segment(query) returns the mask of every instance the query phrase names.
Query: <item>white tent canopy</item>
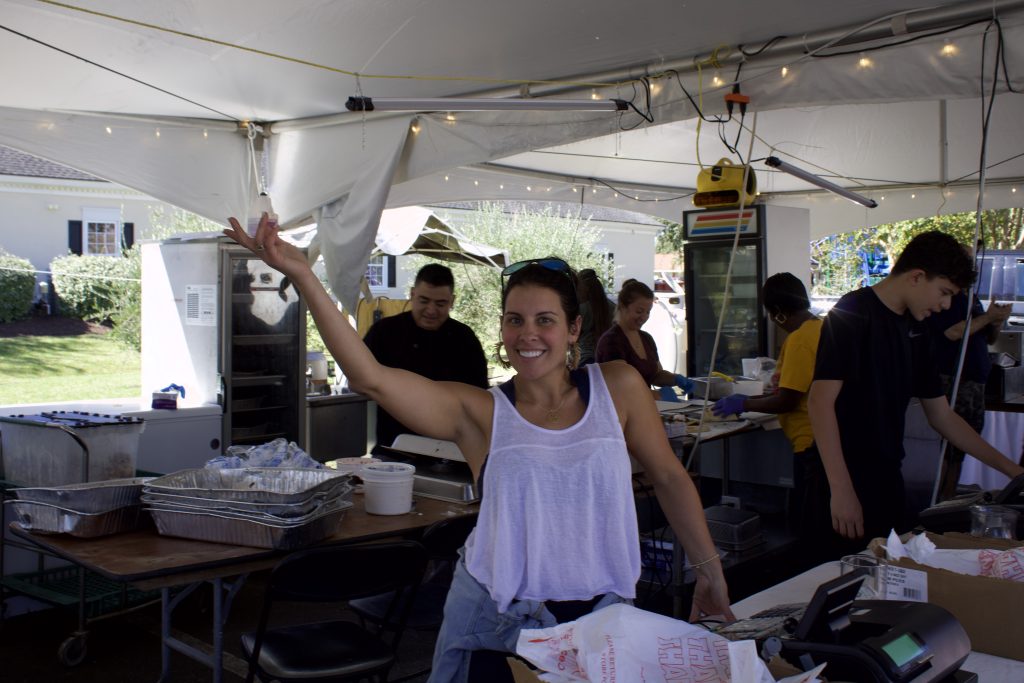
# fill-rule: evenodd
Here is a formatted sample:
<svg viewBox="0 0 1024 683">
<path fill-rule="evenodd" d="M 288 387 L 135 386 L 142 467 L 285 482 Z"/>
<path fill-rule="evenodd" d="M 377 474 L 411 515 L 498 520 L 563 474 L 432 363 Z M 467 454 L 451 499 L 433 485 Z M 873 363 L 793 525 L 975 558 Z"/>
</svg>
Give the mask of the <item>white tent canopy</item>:
<svg viewBox="0 0 1024 683">
<path fill-rule="evenodd" d="M 724 111 L 722 96 L 736 79 L 741 47 L 746 54 L 737 80 L 752 101 L 741 132 L 736 115 L 721 131 L 745 156 L 757 111 L 754 160 L 772 153 L 878 198 L 882 206 L 871 211 L 809 190 L 805 183 L 755 165 L 767 201 L 810 207 L 813 234 L 975 206 L 983 113 L 991 92 L 997 93 L 988 132 L 988 206 L 1020 202 L 1012 186 L 1024 176 L 1022 96 L 1007 90 L 1024 88 L 1024 1 L 941 2 L 921 8 L 918 0 L 744 2 L 735 0 L 681 3 L 524 0 L 514 3 L 311 0 L 296 4 L 257 0 L 215 2 L 99 0 L 82 8 L 48 0 L 0 0 L 0 77 L 0 143 L 118 182 L 216 220 L 246 213 L 255 184 L 249 143 L 240 122 L 257 122 L 257 165 L 284 223 L 316 219 L 333 287 L 342 299 L 353 297 L 382 209 L 437 201 L 487 198 L 570 199 L 678 218 L 695 184 L 697 153 L 705 164 L 731 154 L 719 140 L 719 123 L 703 122 L 698 143 L 695 98 L 708 118 Z M 625 98 L 652 121 L 632 112 L 509 112 L 398 114 L 345 112 L 347 97 L 519 96 Z M 650 76 L 650 105 L 636 79 Z"/>
</svg>

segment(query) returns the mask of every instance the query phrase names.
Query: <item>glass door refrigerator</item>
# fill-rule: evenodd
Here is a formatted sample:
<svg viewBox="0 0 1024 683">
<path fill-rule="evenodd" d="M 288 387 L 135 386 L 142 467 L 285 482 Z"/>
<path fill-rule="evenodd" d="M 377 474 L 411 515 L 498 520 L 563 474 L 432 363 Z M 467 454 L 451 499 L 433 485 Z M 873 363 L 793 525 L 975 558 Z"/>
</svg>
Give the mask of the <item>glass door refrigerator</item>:
<svg viewBox="0 0 1024 683">
<path fill-rule="evenodd" d="M 143 244 L 142 364 L 143 392 L 155 391 L 171 383 L 185 386 L 187 402 L 222 406 L 222 447 L 233 445 L 251 446 L 283 437 L 305 448 L 306 307 L 287 278 L 226 238 L 187 236 Z"/>
<path fill-rule="evenodd" d="M 768 275 L 785 271 L 792 272 L 809 287 L 810 271 L 809 216 L 807 210 L 776 206 L 754 205 L 744 209 L 741 217 L 737 209 L 719 209 L 686 211 L 682 217 L 685 230 L 684 255 L 685 296 L 687 328 L 687 375 L 702 377 L 709 374 L 716 332 L 726 293 L 726 279 L 738 222 L 740 235 L 731 277 L 721 334 L 714 360 L 713 370 L 734 376 L 742 374 L 742 359 L 777 355 L 775 328 L 766 318 L 761 297 L 761 286 Z"/>
</svg>

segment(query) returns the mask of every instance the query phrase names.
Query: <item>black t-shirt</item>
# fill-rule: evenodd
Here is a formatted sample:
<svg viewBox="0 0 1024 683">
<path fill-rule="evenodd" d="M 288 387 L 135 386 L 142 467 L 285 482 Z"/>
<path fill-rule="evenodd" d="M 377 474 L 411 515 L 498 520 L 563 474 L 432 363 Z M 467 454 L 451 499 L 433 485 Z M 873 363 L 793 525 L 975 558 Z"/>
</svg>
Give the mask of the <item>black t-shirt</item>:
<svg viewBox="0 0 1024 683">
<path fill-rule="evenodd" d="M 488 386 L 486 359 L 479 341 L 471 329 L 466 325 L 450 318 L 436 331 L 424 330 L 415 324 L 410 311 L 378 320 L 369 330 L 364 341 L 379 362 L 384 365 L 408 370 L 437 381 L 456 381 L 484 388 Z M 382 409 L 377 410 L 377 444 L 383 446 L 391 446 L 396 436 L 403 433 L 415 434 Z"/>
<path fill-rule="evenodd" d="M 815 380 L 841 380 L 843 385 L 835 404 L 842 448 L 848 471 L 863 505 L 865 490 L 878 492 L 875 479 L 886 472 L 898 472 L 904 455 L 903 442 L 905 413 L 911 397 L 932 398 L 942 395 L 930 332 L 924 324 L 916 321 L 908 314 L 896 314 L 883 303 L 871 288 L 863 288 L 843 296 L 825 319 L 816 359 Z"/>
<path fill-rule="evenodd" d="M 967 294 L 962 291 L 953 297 L 950 308 L 927 318 L 926 322 L 934 337 L 939 373 L 952 376 L 959 360 L 961 340 L 949 340 L 944 334 L 945 330 L 958 323 L 966 320 L 967 312 Z M 985 384 L 990 373 L 992 364 L 988 354 L 987 330 L 983 328 L 969 336 L 962 374 L 963 379 Z M 972 319 L 984 314 L 983 305 L 972 293 L 973 305 Z"/>
</svg>

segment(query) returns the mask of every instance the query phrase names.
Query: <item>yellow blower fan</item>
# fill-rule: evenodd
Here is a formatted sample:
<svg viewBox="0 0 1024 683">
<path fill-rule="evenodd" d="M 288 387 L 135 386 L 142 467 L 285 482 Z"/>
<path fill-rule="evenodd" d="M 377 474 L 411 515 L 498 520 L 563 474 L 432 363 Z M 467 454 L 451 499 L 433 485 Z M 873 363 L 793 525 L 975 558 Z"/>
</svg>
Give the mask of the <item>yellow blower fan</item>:
<svg viewBox="0 0 1024 683">
<path fill-rule="evenodd" d="M 749 206 L 754 202 L 757 191 L 756 177 L 752 168 L 747 173 L 747 180 L 745 188 L 743 180 L 745 165 L 734 165 L 728 158 L 722 158 L 715 165 L 703 168 L 699 173 L 697 179 L 697 192 L 692 196 L 693 205 L 702 208 L 726 208 L 738 206 L 742 198 L 743 204 Z"/>
</svg>

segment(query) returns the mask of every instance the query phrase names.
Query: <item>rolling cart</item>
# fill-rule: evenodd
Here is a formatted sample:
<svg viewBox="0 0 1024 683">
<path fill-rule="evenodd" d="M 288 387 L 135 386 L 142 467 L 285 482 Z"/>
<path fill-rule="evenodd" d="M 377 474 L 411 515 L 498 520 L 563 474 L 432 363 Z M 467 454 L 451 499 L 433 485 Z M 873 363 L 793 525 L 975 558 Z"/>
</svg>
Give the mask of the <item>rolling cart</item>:
<svg viewBox="0 0 1024 683">
<path fill-rule="evenodd" d="M 143 425 L 140 419 L 93 414 L 57 412 L 43 414 L 0 417 L 0 442 L 3 466 L 0 482 L 0 502 L 14 498 L 16 489 L 30 486 L 52 486 L 150 474 L 135 471 L 135 454 Z M 77 628 L 59 646 L 57 655 L 60 662 L 70 667 L 81 663 L 87 655 L 88 624 L 160 601 L 159 591 L 140 592 L 76 565 L 48 566 L 47 557 L 54 557 L 29 544 L 7 537 L 8 524 L 12 521 L 5 504 L 0 506 L 0 619 L 6 617 L 8 599 L 18 596 L 28 597 L 59 607 L 77 607 Z M 35 554 L 35 570 L 7 573 L 6 552 L 10 547 Z"/>
</svg>

